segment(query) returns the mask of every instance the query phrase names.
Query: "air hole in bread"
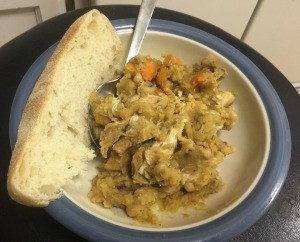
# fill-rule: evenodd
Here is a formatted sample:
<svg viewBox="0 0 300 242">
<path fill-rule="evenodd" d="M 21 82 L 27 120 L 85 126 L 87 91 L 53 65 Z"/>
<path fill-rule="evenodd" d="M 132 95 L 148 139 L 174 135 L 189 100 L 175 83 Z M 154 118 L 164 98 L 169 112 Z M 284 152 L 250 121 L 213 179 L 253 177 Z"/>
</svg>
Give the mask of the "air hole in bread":
<svg viewBox="0 0 300 242">
<path fill-rule="evenodd" d="M 77 130 L 72 127 L 68 126 L 67 128 L 69 132 L 70 131 L 73 135 L 74 133 L 74 136 L 77 136 L 79 133 Z"/>
<path fill-rule="evenodd" d="M 97 18 L 98 16 L 98 12 L 94 12 L 92 15 L 92 17 Z"/>
<path fill-rule="evenodd" d="M 30 170 L 30 176 L 31 178 L 36 176 L 37 174 L 38 176 L 38 168 L 36 167 L 32 167 Z"/>
<path fill-rule="evenodd" d="M 41 186 L 39 190 L 40 190 L 40 192 L 49 195 L 47 194 L 52 194 L 56 192 L 56 188 L 52 185 L 44 185 L 42 186 Z"/>
<path fill-rule="evenodd" d="M 83 49 L 87 49 L 87 43 L 85 42 L 79 46 Z"/>
<path fill-rule="evenodd" d="M 93 21 L 87 26 L 87 30 L 92 34 L 96 34 L 94 33 L 99 31 L 98 27 L 99 28 L 96 22 L 97 21 Z"/>
</svg>

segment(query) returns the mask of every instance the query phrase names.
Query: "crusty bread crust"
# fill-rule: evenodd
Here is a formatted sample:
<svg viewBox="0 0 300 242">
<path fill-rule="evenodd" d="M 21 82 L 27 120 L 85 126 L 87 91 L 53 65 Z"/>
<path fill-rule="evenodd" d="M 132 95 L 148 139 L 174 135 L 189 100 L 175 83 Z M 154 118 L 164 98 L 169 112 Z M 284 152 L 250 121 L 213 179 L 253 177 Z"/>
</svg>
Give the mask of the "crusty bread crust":
<svg viewBox="0 0 300 242">
<path fill-rule="evenodd" d="M 55 83 L 61 81 L 57 79 L 57 73 L 61 71 L 63 61 L 67 58 L 71 51 L 76 51 L 78 38 L 87 32 L 85 30 L 90 23 L 96 20 L 97 23 L 101 22 L 104 26 L 103 28 L 108 28 L 113 43 L 111 47 L 115 57 L 108 60 L 107 66 L 114 66 L 118 60 L 121 50 L 121 44 L 119 39 L 113 28 L 105 16 L 100 14 L 98 10 L 92 10 L 82 16 L 72 24 L 63 37 L 57 47 L 36 84 L 25 107 L 19 127 L 17 141 L 13 150 L 8 173 L 7 188 L 12 199 L 22 204 L 29 206 L 47 206 L 51 200 L 58 198 L 62 195 L 60 190 L 54 191 L 47 200 L 47 194 L 42 194 L 45 198 L 41 198 L 35 193 L 31 193 L 24 188 L 24 184 L 31 182 L 28 171 L 28 163 L 25 157 L 32 147 L 32 143 L 40 136 L 45 124 L 45 113 L 49 105 L 55 97 L 54 88 Z M 89 141 L 86 141 L 88 135 L 87 130 L 84 130 L 83 135 L 80 137 L 84 145 L 89 146 Z M 92 84 L 89 88 L 91 93 L 101 81 L 99 75 L 99 82 Z M 93 157 L 94 155 L 90 148 L 85 157 Z M 85 66 L 82 66 L 82 71 L 85 72 Z M 87 112 L 87 104 L 83 109 Z M 19 185 L 23 178 L 23 186 Z M 46 166 L 49 164 L 40 164 L 40 166 Z M 66 184 L 59 184 L 60 187 Z M 78 97 L 74 96 L 75 100 Z M 89 102 L 86 99 L 86 104 Z"/>
</svg>

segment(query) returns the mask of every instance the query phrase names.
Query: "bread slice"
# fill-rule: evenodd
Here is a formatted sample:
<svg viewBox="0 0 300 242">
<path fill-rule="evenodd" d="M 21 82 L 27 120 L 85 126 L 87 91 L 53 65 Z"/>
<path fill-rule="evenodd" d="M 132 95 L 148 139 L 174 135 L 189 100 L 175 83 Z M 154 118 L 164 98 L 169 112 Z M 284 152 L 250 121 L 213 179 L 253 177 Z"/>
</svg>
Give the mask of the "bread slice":
<svg viewBox="0 0 300 242">
<path fill-rule="evenodd" d="M 114 73 L 114 69 L 119 64 L 121 52 L 121 42 L 115 30 L 107 18 L 97 10 L 91 10 L 73 23 L 63 37 L 36 84 L 25 107 L 19 128 L 17 141 L 13 151 L 9 169 L 7 186 L 10 196 L 19 203 L 30 206 L 47 206 L 49 202 L 62 196 L 62 187 L 72 182 L 72 178 L 81 174 L 86 170 L 88 161 L 94 158 L 95 154 L 90 145 L 87 122 L 88 104 L 88 98 L 91 92 L 101 83 L 110 79 Z"/>
</svg>

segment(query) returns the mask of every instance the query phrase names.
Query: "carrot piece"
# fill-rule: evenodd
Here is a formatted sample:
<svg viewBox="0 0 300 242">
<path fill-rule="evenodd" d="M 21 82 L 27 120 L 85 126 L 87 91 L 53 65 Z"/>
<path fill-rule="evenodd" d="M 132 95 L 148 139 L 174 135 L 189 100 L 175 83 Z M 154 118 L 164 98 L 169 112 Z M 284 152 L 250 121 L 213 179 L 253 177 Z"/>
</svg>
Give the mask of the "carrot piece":
<svg viewBox="0 0 300 242">
<path fill-rule="evenodd" d="M 164 67 L 162 68 L 161 68 L 157 75 L 156 80 L 157 85 L 162 86 L 163 86 L 163 84 L 167 79 L 169 77 L 169 73 L 168 68 Z"/>
<path fill-rule="evenodd" d="M 165 87 L 167 88 L 163 88 L 164 93 L 167 95 L 174 95 L 173 91 L 169 88 Z"/>
<path fill-rule="evenodd" d="M 207 80 L 206 81 L 206 77 L 204 73 L 198 73 L 198 74 L 192 77 L 190 81 L 190 84 L 192 88 L 194 88 L 199 87 L 204 85 Z"/>
<path fill-rule="evenodd" d="M 172 54 L 169 54 L 165 56 L 164 61 L 164 65 L 168 66 L 175 65 L 182 65 L 183 63 L 181 59 L 176 56 Z"/>
<path fill-rule="evenodd" d="M 149 81 L 150 81 L 157 75 L 158 69 L 158 64 L 155 62 L 151 60 L 146 62 L 145 62 L 142 67 L 141 69 L 141 73 L 144 80 Z"/>
<path fill-rule="evenodd" d="M 164 92 L 161 88 L 157 88 L 155 92 L 157 94 L 163 94 Z"/>
<path fill-rule="evenodd" d="M 135 72 L 136 71 L 136 67 L 135 67 L 134 63 L 130 62 L 128 62 L 125 67 L 125 69 L 129 71 L 130 72 Z"/>
</svg>

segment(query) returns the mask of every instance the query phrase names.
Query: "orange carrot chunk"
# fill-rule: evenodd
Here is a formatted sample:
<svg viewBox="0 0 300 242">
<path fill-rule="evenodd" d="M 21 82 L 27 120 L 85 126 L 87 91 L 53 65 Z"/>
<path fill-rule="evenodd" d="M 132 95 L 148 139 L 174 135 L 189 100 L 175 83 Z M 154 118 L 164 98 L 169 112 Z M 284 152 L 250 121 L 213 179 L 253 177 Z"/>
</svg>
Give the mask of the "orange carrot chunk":
<svg viewBox="0 0 300 242">
<path fill-rule="evenodd" d="M 175 65 L 182 65 L 183 63 L 181 59 L 176 56 L 172 54 L 169 54 L 165 56 L 164 61 L 164 65 L 168 66 Z"/>
<path fill-rule="evenodd" d="M 125 67 L 125 69 L 129 71 L 130 72 L 135 72 L 136 71 L 136 67 L 135 67 L 134 63 L 130 62 L 128 62 Z"/>
<path fill-rule="evenodd" d="M 164 92 L 161 88 L 157 88 L 155 92 L 157 94 L 163 94 Z"/>
<path fill-rule="evenodd" d="M 206 77 L 204 73 L 199 73 L 197 74 L 191 78 L 190 83 L 191 87 L 193 88 L 200 87 L 204 85 L 206 81 Z"/>
<path fill-rule="evenodd" d="M 169 73 L 168 68 L 164 67 L 162 68 L 161 68 L 157 75 L 156 80 L 157 85 L 161 86 L 162 87 L 164 82 L 166 81 L 169 76 Z"/>
<path fill-rule="evenodd" d="M 141 74 L 144 80 L 149 81 L 150 81 L 157 75 L 158 69 L 158 64 L 155 62 L 150 60 L 150 61 L 145 62 L 142 67 L 141 70 Z"/>
</svg>

